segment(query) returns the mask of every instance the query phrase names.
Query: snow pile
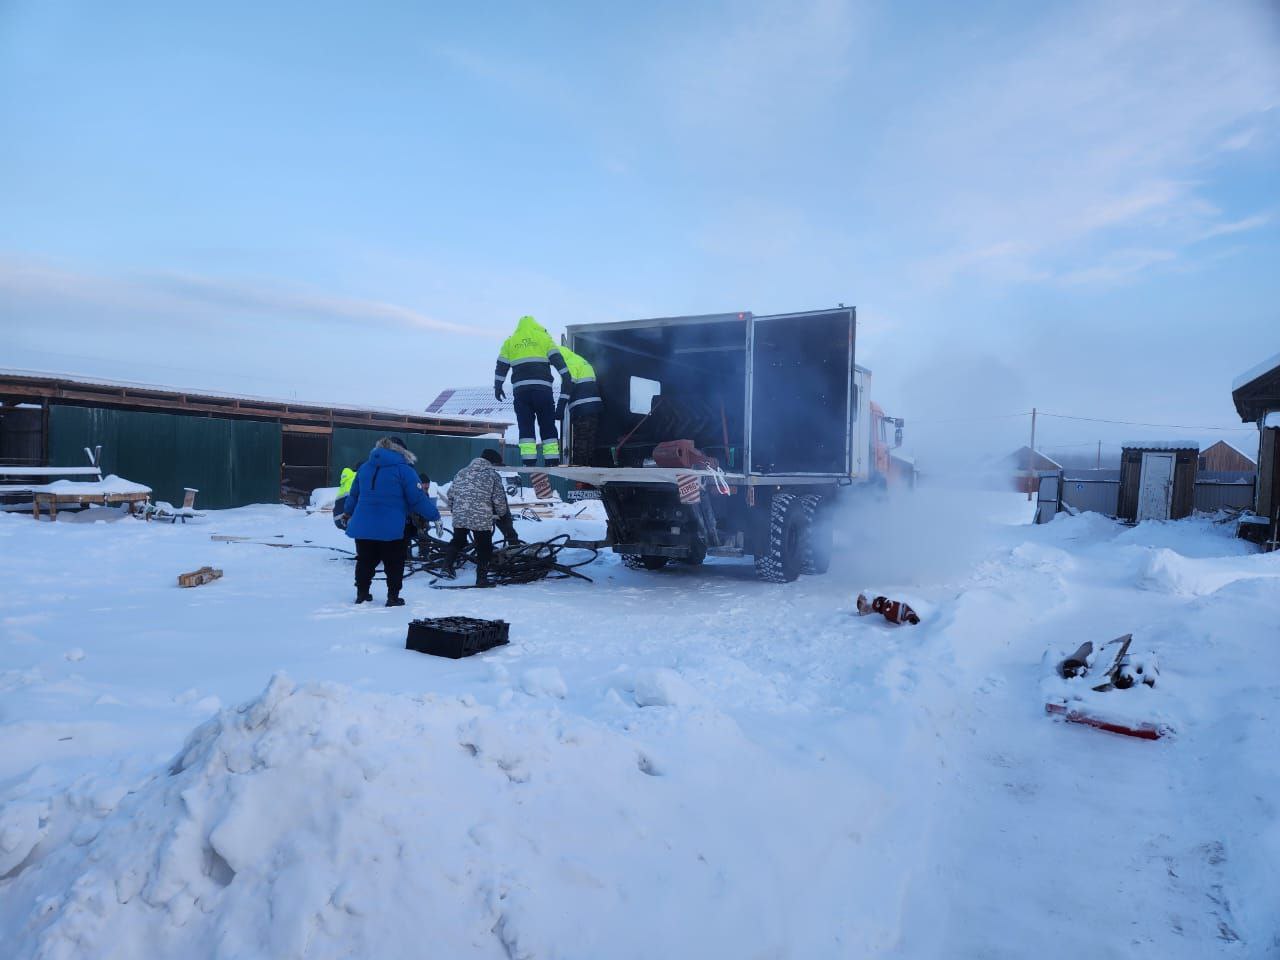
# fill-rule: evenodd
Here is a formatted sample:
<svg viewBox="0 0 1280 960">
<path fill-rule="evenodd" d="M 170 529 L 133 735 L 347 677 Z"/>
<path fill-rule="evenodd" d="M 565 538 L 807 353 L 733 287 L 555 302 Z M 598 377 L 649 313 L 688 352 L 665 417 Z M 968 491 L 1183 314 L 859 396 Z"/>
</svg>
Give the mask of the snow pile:
<svg viewBox="0 0 1280 960">
<path fill-rule="evenodd" d="M 69 494 L 148 494 L 152 492 L 150 487 L 111 474 L 98 481 L 57 480 L 35 488 L 38 492 Z"/>
<path fill-rule="evenodd" d="M 1238 580 L 1258 578 L 1271 579 L 1280 577 L 1280 562 L 1264 557 L 1225 561 L 1221 558 L 1203 559 L 1185 556 L 1167 548 L 1156 548 L 1150 551 L 1137 582 L 1143 589 L 1193 597 L 1209 595 Z"/>
<path fill-rule="evenodd" d="M 406 609 L 351 605 L 348 541 L 327 516 L 273 506 L 208 512 L 208 530 L 163 524 L 57 526 L 0 516 L 0 694 L 0 957 L 533 957 L 1160 956 L 1175 960 L 1264 955 L 1280 933 L 1272 892 L 1280 887 L 1280 766 L 1276 764 L 1280 554 L 1264 555 L 1206 519 L 1127 526 L 1087 513 L 1031 527 L 1025 497 L 925 490 L 920 498 L 870 498 L 841 513 L 833 573 L 783 586 L 757 584 L 748 561 L 633 572 L 605 553 L 586 571 L 595 579 L 486 591 L 434 591 L 422 576 L 405 581 Z M 404 651 L 406 619 L 450 614 L 505 619 L 511 644 L 459 662 Z M 1131 632 L 1131 662 L 1160 663 L 1156 686 L 1098 692 L 1055 676 L 1056 660 L 1089 639 L 1102 656 Z M 1170 726 L 1174 736 L 1148 743 L 1047 717 L 1045 701 L 1070 697 L 1089 709 Z M 572 502 L 516 522 L 525 538 L 602 536 L 603 524 Z M 923 622 L 903 627 L 853 612 L 859 589 L 910 601 Z M 176 590 L 173 573 L 212 563 L 226 572 L 215 589 Z"/>
<path fill-rule="evenodd" d="M 325 510 L 332 510 L 339 494 L 340 487 L 318 487 L 312 491 L 309 501 L 309 508 L 314 511 Z"/>
<path fill-rule="evenodd" d="M 579 956 L 738 955 L 794 947 L 815 956 L 839 933 L 864 947 L 892 942 L 893 900 L 858 879 L 855 835 L 877 790 L 808 770 L 750 800 L 751 748 L 730 724 L 710 724 L 716 755 L 743 761 L 739 774 L 725 776 L 660 748 L 644 748 L 599 724 L 570 720 L 538 707 L 499 715 L 469 699 L 372 695 L 325 683 L 296 686 L 278 674 L 260 696 L 199 726 L 170 765 L 138 784 L 78 807 L 66 800 L 9 804 L 0 825 L 1 864 L 15 872 L 0 899 L 0 929 L 7 931 L 7 958 L 258 956 L 285 957 L 411 956 L 427 943 L 438 956 Z M 879 924 L 864 916 L 857 928 L 802 905 L 838 882 L 843 893 L 883 909 Z M 648 705 L 684 698 L 683 683 L 653 674 L 637 681 Z M 524 680 L 537 696 L 564 696 L 559 674 L 527 672 Z M 789 929 L 780 917 L 778 897 L 800 916 L 810 913 L 807 929 Z M 796 836 L 792 818 L 802 810 L 810 829 Z M 715 801 L 722 789 L 739 800 L 723 808 Z"/>
</svg>

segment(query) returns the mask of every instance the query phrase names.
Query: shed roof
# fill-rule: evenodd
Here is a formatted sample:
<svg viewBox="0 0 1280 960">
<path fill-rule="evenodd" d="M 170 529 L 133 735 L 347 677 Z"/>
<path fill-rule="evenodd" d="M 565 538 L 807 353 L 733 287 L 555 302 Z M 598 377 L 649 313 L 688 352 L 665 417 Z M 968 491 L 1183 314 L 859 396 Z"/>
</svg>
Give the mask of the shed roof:
<svg viewBox="0 0 1280 960">
<path fill-rule="evenodd" d="M 90 378 L 77 375 L 21 370 L 0 370 L 0 398 L 32 400 L 245 419 L 272 420 L 301 429 L 324 430 L 332 425 L 471 436 L 504 432 L 507 419 L 469 416 L 429 415 L 411 411 L 264 398 L 246 395 L 184 391 L 179 388 Z"/>
<path fill-rule="evenodd" d="M 1235 379 L 1232 390 L 1233 401 L 1242 420 L 1246 422 L 1256 421 L 1270 410 L 1280 409 L 1280 354 L 1276 354 L 1246 371 Z"/>
<path fill-rule="evenodd" d="M 513 401 L 509 398 L 503 402 L 495 399 L 493 386 L 476 387 L 450 388 L 442 391 L 426 408 L 426 413 L 449 416 L 478 417 L 514 422 L 515 418 Z"/>
<path fill-rule="evenodd" d="M 1121 444 L 1122 449 L 1145 450 L 1154 450 L 1191 451 L 1199 452 L 1200 447 L 1198 441 L 1178 440 L 1136 440 L 1126 441 Z"/>
<path fill-rule="evenodd" d="M 1004 460 L 1016 468 L 1025 471 L 1027 467 L 1029 448 L 1026 444 L 1007 455 Z M 1034 452 L 1033 470 L 1060 470 L 1063 466 L 1057 461 L 1038 450 Z"/>
</svg>

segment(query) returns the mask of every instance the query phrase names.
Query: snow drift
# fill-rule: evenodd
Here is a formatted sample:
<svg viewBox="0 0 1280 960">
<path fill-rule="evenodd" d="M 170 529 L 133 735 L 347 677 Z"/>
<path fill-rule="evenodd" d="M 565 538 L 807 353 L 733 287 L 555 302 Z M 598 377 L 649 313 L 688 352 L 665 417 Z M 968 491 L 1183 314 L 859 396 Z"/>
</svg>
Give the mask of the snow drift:
<svg viewBox="0 0 1280 960">
<path fill-rule="evenodd" d="M 805 773 L 759 798 L 721 807 L 713 800 L 723 788 L 748 798 L 750 745 L 721 718 L 703 717 L 719 755 L 741 753 L 742 781 L 723 784 L 686 760 L 646 750 L 597 724 L 568 720 L 532 701 L 526 715 L 501 717 L 467 699 L 370 695 L 332 684 L 295 685 L 278 674 L 260 696 L 197 727 L 173 763 L 93 809 L 14 807 L 3 822 L 24 841 L 9 856 L 26 851 L 0 906 L 0 928 L 12 932 L 7 957 L 381 957 L 418 955 L 519 957 L 672 955 L 696 945 L 698 955 L 746 955 L 762 944 L 830 946 L 833 919 L 799 932 L 780 920 L 821 887 L 836 882 L 887 909 L 882 922 L 848 934 L 864 946 L 888 944 L 894 935 L 892 901 L 847 874 L 855 858 L 834 858 L 833 850 L 852 850 L 863 799 L 880 795 Z M 690 697 L 685 683 L 652 673 L 636 677 L 637 701 L 656 706 Z M 792 818 L 802 810 L 812 829 L 796 837 Z M 568 917 L 578 934 L 566 944 Z"/>
</svg>

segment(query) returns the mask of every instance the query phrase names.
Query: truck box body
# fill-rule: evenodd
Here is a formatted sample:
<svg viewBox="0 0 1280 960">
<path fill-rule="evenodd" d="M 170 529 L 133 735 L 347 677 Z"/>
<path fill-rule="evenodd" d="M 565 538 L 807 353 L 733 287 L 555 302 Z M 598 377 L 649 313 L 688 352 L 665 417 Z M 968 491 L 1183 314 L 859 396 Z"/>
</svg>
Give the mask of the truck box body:
<svg viewBox="0 0 1280 960">
<path fill-rule="evenodd" d="M 828 310 L 760 317 L 748 312 L 568 326 L 568 346 L 593 364 L 604 403 L 592 465 L 640 467 L 659 442 L 686 439 L 717 460 L 726 474 L 744 476 L 748 481 L 775 480 L 841 481 L 865 478 L 868 468 L 865 381 L 868 372 L 855 366 L 855 310 L 843 307 Z"/>
</svg>

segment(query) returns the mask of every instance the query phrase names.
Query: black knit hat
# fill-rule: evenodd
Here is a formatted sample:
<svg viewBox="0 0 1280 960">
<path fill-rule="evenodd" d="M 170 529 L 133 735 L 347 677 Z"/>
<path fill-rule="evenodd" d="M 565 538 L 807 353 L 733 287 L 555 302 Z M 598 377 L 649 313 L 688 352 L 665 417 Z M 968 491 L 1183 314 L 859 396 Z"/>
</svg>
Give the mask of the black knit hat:
<svg viewBox="0 0 1280 960">
<path fill-rule="evenodd" d="M 498 451 L 488 448 L 481 452 L 480 456 L 493 465 L 501 465 L 503 461 L 501 456 Z"/>
</svg>

